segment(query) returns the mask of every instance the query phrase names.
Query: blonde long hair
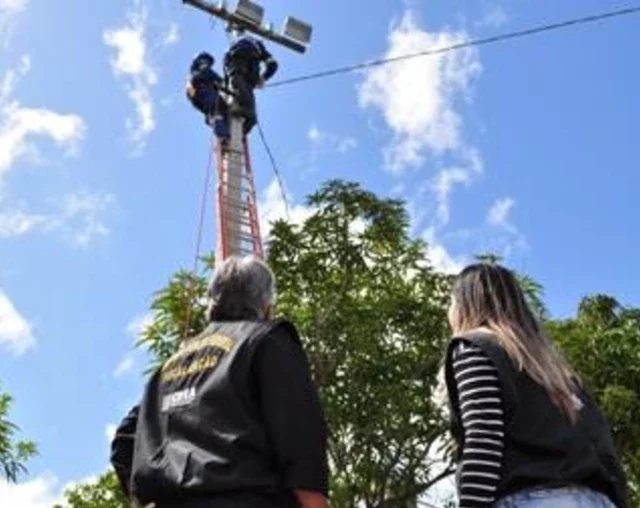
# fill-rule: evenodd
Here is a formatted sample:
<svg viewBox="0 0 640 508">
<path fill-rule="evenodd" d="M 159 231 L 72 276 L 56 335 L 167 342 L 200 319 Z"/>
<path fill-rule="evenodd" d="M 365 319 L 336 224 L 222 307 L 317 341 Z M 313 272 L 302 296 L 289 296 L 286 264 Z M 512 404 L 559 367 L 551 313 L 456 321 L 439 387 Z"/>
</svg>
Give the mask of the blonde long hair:
<svg viewBox="0 0 640 508">
<path fill-rule="evenodd" d="M 529 307 L 524 294 L 514 275 L 504 267 L 494 264 L 479 263 L 468 266 L 457 276 L 452 293 L 452 310 L 450 314 L 450 320 L 454 335 L 459 336 L 476 329 L 486 329 L 494 335 L 513 363 L 520 371 L 524 370 L 529 376 L 546 390 L 551 400 L 572 422 L 576 422 L 579 408 L 576 402 L 576 394 L 580 380 L 566 360 L 554 347 Z"/>
</svg>

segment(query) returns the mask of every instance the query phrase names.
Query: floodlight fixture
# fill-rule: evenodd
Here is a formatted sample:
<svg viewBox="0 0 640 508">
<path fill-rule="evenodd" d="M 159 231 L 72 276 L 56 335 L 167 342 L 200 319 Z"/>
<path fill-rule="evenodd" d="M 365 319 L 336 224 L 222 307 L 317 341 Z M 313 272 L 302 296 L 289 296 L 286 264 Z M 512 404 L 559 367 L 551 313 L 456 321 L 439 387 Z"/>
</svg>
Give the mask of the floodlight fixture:
<svg viewBox="0 0 640 508">
<path fill-rule="evenodd" d="M 238 4 L 236 8 L 235 15 L 259 27 L 262 23 L 264 15 L 264 8 L 258 4 L 250 1 L 251 0 L 238 0 Z"/>
<path fill-rule="evenodd" d="M 294 17 L 287 17 L 282 33 L 275 32 L 270 24 L 263 26 L 264 8 L 260 5 L 250 0 L 238 0 L 236 9 L 233 13 L 227 10 L 227 2 L 223 0 L 218 0 L 216 5 L 210 0 L 181 0 L 185 3 L 227 22 L 227 30 L 248 31 L 262 37 L 300 53 L 305 53 L 311 38 L 312 26 Z"/>
<path fill-rule="evenodd" d="M 308 45 L 311 39 L 312 31 L 312 27 L 311 25 L 291 16 L 286 18 L 283 30 L 283 35 L 301 44 Z"/>
</svg>

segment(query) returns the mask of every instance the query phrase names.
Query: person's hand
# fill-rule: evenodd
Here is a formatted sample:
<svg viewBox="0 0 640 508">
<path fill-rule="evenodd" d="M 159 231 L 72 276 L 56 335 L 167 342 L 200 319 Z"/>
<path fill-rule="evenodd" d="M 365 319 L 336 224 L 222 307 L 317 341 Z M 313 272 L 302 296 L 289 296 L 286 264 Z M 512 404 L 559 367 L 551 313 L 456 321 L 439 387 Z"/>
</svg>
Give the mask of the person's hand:
<svg viewBox="0 0 640 508">
<path fill-rule="evenodd" d="M 191 82 L 189 81 L 188 81 L 185 88 L 186 95 L 191 98 L 193 98 L 195 94 L 195 90 Z"/>
<path fill-rule="evenodd" d="M 264 88 L 265 82 L 264 78 L 262 77 L 260 77 L 256 85 L 256 89 L 257 88 L 261 89 Z"/>
</svg>

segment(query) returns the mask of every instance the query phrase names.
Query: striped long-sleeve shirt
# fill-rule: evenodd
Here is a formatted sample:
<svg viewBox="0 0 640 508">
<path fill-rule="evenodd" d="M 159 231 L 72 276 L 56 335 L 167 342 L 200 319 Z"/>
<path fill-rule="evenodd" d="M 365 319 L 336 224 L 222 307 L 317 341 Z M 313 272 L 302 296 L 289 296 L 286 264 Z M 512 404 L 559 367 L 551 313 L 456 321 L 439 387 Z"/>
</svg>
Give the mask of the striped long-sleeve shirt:
<svg viewBox="0 0 640 508">
<path fill-rule="evenodd" d="M 502 397 L 496 368 L 486 354 L 478 347 L 467 343 L 459 343 L 453 354 L 453 368 L 457 388 L 464 435 L 459 482 L 459 508 L 489 507 L 496 499 L 496 490 L 501 478 L 503 449 L 504 445 L 504 418 Z"/>
</svg>

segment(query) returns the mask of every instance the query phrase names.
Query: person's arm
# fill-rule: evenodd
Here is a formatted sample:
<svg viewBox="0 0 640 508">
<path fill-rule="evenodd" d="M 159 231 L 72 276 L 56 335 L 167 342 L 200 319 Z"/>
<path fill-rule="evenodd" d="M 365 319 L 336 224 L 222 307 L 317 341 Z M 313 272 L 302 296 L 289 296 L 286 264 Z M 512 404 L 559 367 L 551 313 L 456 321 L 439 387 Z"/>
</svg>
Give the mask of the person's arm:
<svg viewBox="0 0 640 508">
<path fill-rule="evenodd" d="M 127 497 L 130 497 L 130 482 L 133 458 L 134 444 L 139 408 L 139 406 L 134 406 L 120 424 L 117 429 L 111 445 L 111 452 L 110 461 L 115 471 L 121 486 Z"/>
<path fill-rule="evenodd" d="M 276 459 L 285 487 L 295 493 L 303 508 L 325 508 L 327 504 L 328 482 L 327 443 L 327 430 L 317 391 L 312 381 L 308 361 L 302 348 L 287 325 L 280 325 L 259 344 L 254 360 L 254 369 L 262 412 L 267 430 L 273 444 Z"/>
<path fill-rule="evenodd" d="M 206 81 L 211 84 L 218 89 L 222 86 L 223 82 L 222 78 L 217 72 L 210 68 L 211 69 L 207 69 L 205 77 Z"/>
<path fill-rule="evenodd" d="M 459 508 L 475 508 L 491 506 L 495 500 L 497 487 L 501 479 L 504 442 L 504 415 L 501 391 L 496 368 L 491 361 L 481 349 L 468 343 L 460 343 L 453 353 L 453 368 L 458 394 L 464 437 L 459 480 Z"/>
<path fill-rule="evenodd" d="M 265 69 L 260 79 L 261 84 L 265 83 L 277 72 L 278 68 L 278 63 L 271 54 L 262 43 L 260 43 L 261 59 L 265 65 Z"/>
</svg>

